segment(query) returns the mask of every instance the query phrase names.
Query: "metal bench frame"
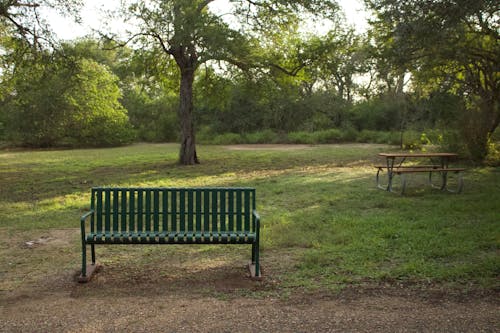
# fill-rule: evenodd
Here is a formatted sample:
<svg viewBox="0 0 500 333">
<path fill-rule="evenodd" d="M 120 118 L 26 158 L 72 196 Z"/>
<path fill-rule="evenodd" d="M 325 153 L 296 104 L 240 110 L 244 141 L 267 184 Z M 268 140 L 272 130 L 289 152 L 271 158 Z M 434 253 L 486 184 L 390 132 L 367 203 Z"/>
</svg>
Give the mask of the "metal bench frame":
<svg viewBox="0 0 500 333">
<path fill-rule="evenodd" d="M 259 259 L 260 218 L 255 208 L 255 189 L 251 188 L 128 188 L 96 187 L 91 190 L 90 211 L 81 216 L 82 268 L 79 282 L 88 282 L 97 267 L 95 251 L 95 244 L 252 244 L 252 255 L 249 267 L 252 277 L 261 277 Z M 87 248 L 90 244 L 92 265 L 87 265 Z"/>
</svg>

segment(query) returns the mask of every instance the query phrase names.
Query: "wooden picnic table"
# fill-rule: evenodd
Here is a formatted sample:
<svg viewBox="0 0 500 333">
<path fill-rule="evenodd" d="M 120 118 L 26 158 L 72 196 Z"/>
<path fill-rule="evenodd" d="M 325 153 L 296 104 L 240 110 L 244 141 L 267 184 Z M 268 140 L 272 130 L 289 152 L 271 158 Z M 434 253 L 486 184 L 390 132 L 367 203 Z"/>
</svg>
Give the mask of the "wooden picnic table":
<svg viewBox="0 0 500 333">
<path fill-rule="evenodd" d="M 395 175 L 400 175 L 402 178 L 402 188 L 401 193 L 404 193 L 406 186 L 406 179 L 405 175 L 411 173 L 418 173 L 425 172 L 429 173 L 429 182 L 433 187 L 437 187 L 443 190 L 447 190 L 451 192 L 461 192 L 463 185 L 462 174 L 460 173 L 466 169 L 462 168 L 451 168 L 449 165 L 451 161 L 459 156 L 455 153 L 441 152 L 443 153 L 409 153 L 402 152 L 398 153 L 379 153 L 379 157 L 384 157 L 386 161 L 385 165 L 377 165 L 374 167 L 378 168 L 376 179 L 378 188 L 393 192 L 393 180 Z M 448 173 L 455 173 L 459 176 L 456 190 L 450 190 L 448 187 Z M 410 159 L 427 159 L 431 161 L 431 164 L 403 164 Z M 432 185 L 432 174 L 436 172 L 440 173 L 441 177 L 441 184 L 437 186 Z M 380 185 L 380 174 L 385 171 L 387 172 L 388 182 L 386 186 Z"/>
</svg>

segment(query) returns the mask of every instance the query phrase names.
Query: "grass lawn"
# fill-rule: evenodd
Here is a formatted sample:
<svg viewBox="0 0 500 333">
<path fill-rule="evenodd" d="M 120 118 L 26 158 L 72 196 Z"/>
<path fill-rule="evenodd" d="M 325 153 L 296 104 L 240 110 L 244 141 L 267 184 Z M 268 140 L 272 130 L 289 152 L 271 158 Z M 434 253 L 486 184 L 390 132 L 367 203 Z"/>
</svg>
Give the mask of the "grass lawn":
<svg viewBox="0 0 500 333">
<path fill-rule="evenodd" d="M 78 271 L 80 262 L 79 216 L 88 209 L 90 188 L 94 186 L 249 186 L 257 189 L 257 208 L 262 218 L 262 266 L 267 279 L 275 281 L 281 293 L 291 292 L 293 288 L 337 290 L 347 285 L 374 284 L 401 284 L 422 287 L 429 285 L 456 290 L 499 290 L 500 263 L 498 248 L 500 237 L 500 168 L 469 167 L 464 177 L 465 184 L 464 193 L 457 195 L 442 192 L 424 186 L 425 177 L 415 175 L 405 196 L 379 191 L 375 185 L 375 165 L 381 162 L 376 155 L 383 151 L 395 151 L 394 147 L 379 145 L 262 146 L 249 147 L 198 146 L 201 165 L 185 167 L 176 164 L 178 144 L 138 144 L 121 148 L 47 151 L 0 151 L 0 292 L 37 284 L 46 276 Z M 201 266 L 213 267 L 229 262 L 245 262 L 251 252 L 248 247 L 226 246 L 98 246 L 98 260 L 107 267 L 120 267 L 138 276 L 149 274 L 146 268 L 160 265 L 168 273 L 169 261 L 195 262 Z"/>
</svg>

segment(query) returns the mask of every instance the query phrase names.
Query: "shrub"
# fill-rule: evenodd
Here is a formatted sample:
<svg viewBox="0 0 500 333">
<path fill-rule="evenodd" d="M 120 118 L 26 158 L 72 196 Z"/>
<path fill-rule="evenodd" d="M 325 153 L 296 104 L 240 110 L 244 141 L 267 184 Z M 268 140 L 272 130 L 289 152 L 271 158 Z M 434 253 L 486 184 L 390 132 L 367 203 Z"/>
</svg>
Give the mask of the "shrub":
<svg viewBox="0 0 500 333">
<path fill-rule="evenodd" d="M 298 144 L 311 144 L 315 143 L 312 132 L 300 131 L 296 132 L 292 132 L 288 134 L 287 138 L 289 143 Z"/>
<path fill-rule="evenodd" d="M 239 144 L 244 143 L 244 139 L 243 139 L 242 135 L 235 133 L 223 133 L 225 134 L 220 134 L 213 137 L 210 141 L 211 144 L 218 145 L 222 145 Z"/>
<path fill-rule="evenodd" d="M 267 130 L 260 131 L 246 134 L 244 136 L 245 142 L 251 144 L 273 143 L 277 143 L 282 142 L 285 140 L 280 140 L 279 135 L 268 128 Z"/>
</svg>

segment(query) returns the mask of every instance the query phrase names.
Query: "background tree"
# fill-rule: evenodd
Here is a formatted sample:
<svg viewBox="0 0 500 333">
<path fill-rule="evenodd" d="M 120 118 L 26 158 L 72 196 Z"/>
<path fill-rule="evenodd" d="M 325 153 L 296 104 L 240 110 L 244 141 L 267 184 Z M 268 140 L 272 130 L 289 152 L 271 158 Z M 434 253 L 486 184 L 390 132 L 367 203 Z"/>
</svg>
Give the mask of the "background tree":
<svg viewBox="0 0 500 333">
<path fill-rule="evenodd" d="M 2 77 L 8 84 L 8 88 L 1 100 L 3 117 L 5 118 L 7 135 L 12 141 L 25 145 L 39 147 L 49 147 L 57 145 L 90 146 L 116 145 L 131 142 L 132 136 L 126 111 L 119 102 L 121 93 L 117 83 L 118 79 L 109 69 L 93 60 L 69 56 L 61 50 L 56 51 L 41 51 L 23 54 L 23 59 L 19 61 L 19 54 L 13 51 L 11 59 L 14 63 L 6 66 L 10 73 L 3 73 Z"/>
<path fill-rule="evenodd" d="M 433 85 L 436 90 L 446 86 L 447 91 L 463 98 L 466 106 L 460 130 L 467 144 L 470 155 L 477 160 L 484 159 L 488 151 L 488 140 L 500 123 L 500 112 L 499 108 L 500 96 L 500 43 L 499 34 L 500 6 L 497 1 L 491 0 L 470 1 L 466 0 L 453 1 L 449 0 L 424 1 L 366 0 L 367 5 L 378 15 L 374 25 L 386 25 L 386 40 L 391 43 L 394 57 L 384 57 L 398 63 L 400 68 L 410 69 L 414 77 L 413 82 Z"/>
<path fill-rule="evenodd" d="M 181 133 L 180 164 L 194 164 L 199 162 L 196 150 L 195 132 L 193 118 L 193 84 L 196 72 L 200 65 L 209 61 L 223 61 L 242 68 L 248 68 L 260 62 L 256 52 L 259 48 L 255 36 L 260 31 L 277 30 L 282 25 L 287 23 L 287 19 L 300 11 L 329 14 L 337 8 L 334 2 L 330 1 L 308 0 L 292 1 L 274 0 L 260 1 L 238 0 L 229 1 L 231 13 L 240 19 L 241 28 L 233 28 L 221 18 L 209 11 L 208 5 L 215 0 L 195 0 L 157 1 L 137 1 L 128 7 L 128 12 L 139 24 L 140 32 L 132 36 L 141 42 L 160 49 L 168 56 L 174 59 L 180 72 L 179 105 L 179 115 L 181 127 Z M 244 27 L 248 25 L 254 28 L 249 34 Z"/>
</svg>

